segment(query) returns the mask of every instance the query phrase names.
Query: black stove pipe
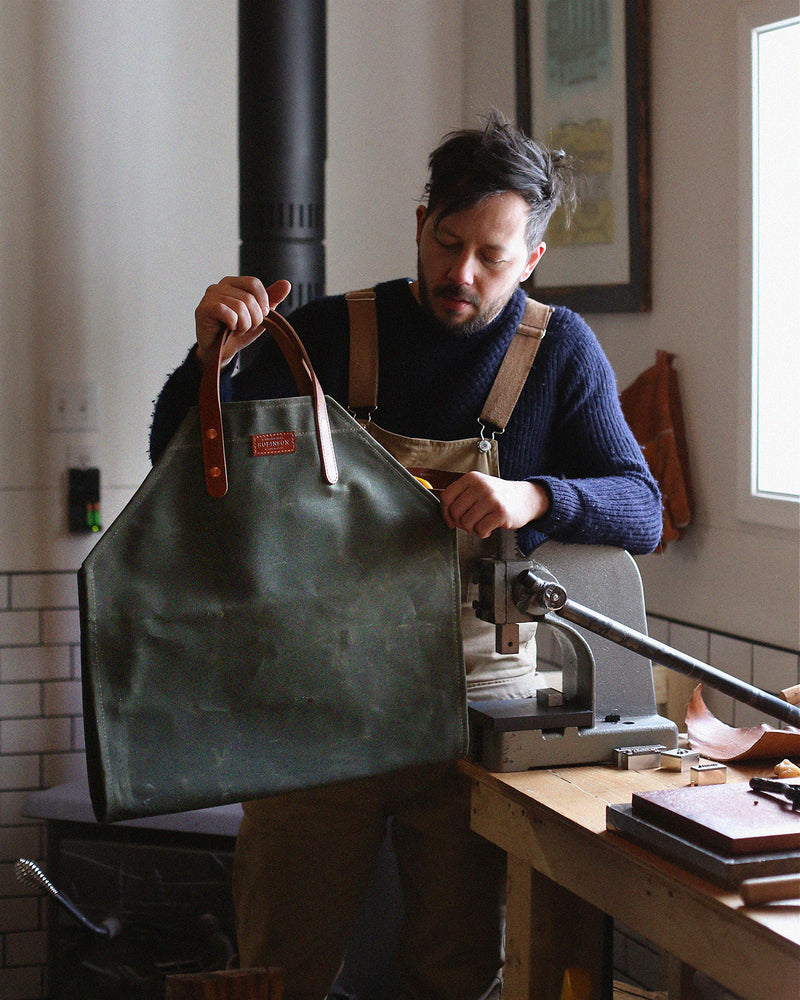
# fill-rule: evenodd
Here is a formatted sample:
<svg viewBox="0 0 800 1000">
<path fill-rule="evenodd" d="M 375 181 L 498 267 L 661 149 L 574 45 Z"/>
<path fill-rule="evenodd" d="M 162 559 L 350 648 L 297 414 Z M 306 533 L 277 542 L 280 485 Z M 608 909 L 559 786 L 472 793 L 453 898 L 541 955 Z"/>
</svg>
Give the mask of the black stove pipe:
<svg viewBox="0 0 800 1000">
<path fill-rule="evenodd" d="M 267 284 L 284 277 L 292 282 L 292 293 L 279 309 L 284 313 L 324 293 L 325 279 L 324 243 L 324 169 L 326 150 L 326 0 L 238 0 L 239 59 L 240 273 L 255 275 Z"/>
</svg>

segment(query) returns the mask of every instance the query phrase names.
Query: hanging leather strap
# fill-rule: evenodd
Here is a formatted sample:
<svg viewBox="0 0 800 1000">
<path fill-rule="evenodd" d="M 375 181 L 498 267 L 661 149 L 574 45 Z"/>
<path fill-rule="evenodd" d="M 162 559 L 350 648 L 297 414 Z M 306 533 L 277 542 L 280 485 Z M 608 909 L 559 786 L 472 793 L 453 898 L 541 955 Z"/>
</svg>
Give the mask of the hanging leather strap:
<svg viewBox="0 0 800 1000">
<path fill-rule="evenodd" d="M 489 424 L 498 431 L 504 430 L 517 402 L 546 330 L 553 308 L 528 298 L 523 317 L 507 350 L 498 374 L 486 400 L 480 418 L 481 424 Z M 367 422 L 377 406 L 378 384 L 378 332 L 374 289 L 369 288 L 346 293 L 350 324 L 349 408 L 358 418 Z"/>
<path fill-rule="evenodd" d="M 338 481 L 338 470 L 325 397 L 302 342 L 290 324 L 279 313 L 271 312 L 264 321 L 264 330 L 269 331 L 283 354 L 293 374 L 299 394 L 310 396 L 313 409 L 317 441 L 323 477 L 330 486 Z M 200 387 L 199 408 L 204 469 L 207 491 L 212 497 L 219 498 L 226 494 L 228 486 L 219 385 L 223 347 L 231 335 L 230 330 L 223 330 L 218 337 L 212 355 L 204 366 Z"/>
</svg>

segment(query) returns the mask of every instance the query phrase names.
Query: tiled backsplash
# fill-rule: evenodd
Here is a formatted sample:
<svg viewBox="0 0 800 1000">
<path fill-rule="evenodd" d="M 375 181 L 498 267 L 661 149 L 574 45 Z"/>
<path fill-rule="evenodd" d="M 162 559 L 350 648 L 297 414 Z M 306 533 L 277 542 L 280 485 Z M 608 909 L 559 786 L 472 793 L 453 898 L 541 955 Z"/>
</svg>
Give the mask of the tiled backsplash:
<svg viewBox="0 0 800 1000">
<path fill-rule="evenodd" d="M 672 621 L 648 614 L 648 632 L 650 636 L 696 659 L 713 666 L 776 696 L 781 691 L 800 682 L 800 657 L 797 652 L 757 643 L 713 631 Z M 766 720 L 763 714 L 745 704 L 704 685 L 703 696 L 706 704 L 717 718 L 729 725 L 740 727 L 756 725 L 766 721 L 779 725 L 775 720 Z M 664 668 L 655 668 L 656 680 L 666 677 L 669 687 L 675 685 L 688 697 L 697 682 Z M 675 701 L 678 711 L 682 713 L 686 702 L 679 697 Z M 673 719 L 680 724 L 683 719 L 683 714 Z"/>
<path fill-rule="evenodd" d="M 82 777 L 85 773 L 80 682 L 79 628 L 76 576 L 71 572 L 0 574 L 0 999 L 37 1000 L 44 995 L 43 970 L 46 956 L 44 926 L 45 905 L 41 894 L 16 882 L 13 863 L 21 856 L 41 860 L 44 854 L 43 832 L 38 824 L 22 816 L 22 806 L 29 792 Z M 800 682 L 800 664 L 797 652 L 767 646 L 654 616 L 647 617 L 651 636 L 773 693 Z M 706 701 L 713 712 L 725 722 L 739 726 L 762 721 L 751 709 L 706 689 Z M 680 712 L 693 683 L 668 670 L 657 677 L 658 700 Z"/>
<path fill-rule="evenodd" d="M 0 573 L 0 997 L 34 1000 L 44 996 L 45 932 L 45 901 L 41 893 L 17 882 L 13 866 L 19 856 L 41 861 L 44 855 L 44 836 L 40 825 L 22 816 L 22 806 L 29 792 L 81 777 L 85 772 L 83 741 L 76 575 L 72 573 Z"/>
</svg>

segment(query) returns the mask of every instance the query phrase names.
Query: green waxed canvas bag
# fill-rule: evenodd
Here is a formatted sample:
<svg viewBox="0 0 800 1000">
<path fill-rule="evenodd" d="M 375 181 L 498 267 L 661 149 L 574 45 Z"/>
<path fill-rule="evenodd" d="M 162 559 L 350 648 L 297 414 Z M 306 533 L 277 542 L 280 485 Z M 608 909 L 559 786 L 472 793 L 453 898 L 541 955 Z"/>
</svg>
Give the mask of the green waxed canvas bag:
<svg viewBox="0 0 800 1000">
<path fill-rule="evenodd" d="M 272 313 L 266 324 L 294 372 L 300 397 L 219 405 L 219 360 L 205 370 L 199 407 L 189 413 L 158 463 L 82 564 L 79 574 L 84 719 L 90 792 L 95 813 L 102 822 L 190 810 L 458 758 L 467 750 L 466 692 L 460 626 L 460 597 L 455 533 L 445 526 L 435 498 L 321 389 L 299 339 L 286 321 Z"/>
</svg>

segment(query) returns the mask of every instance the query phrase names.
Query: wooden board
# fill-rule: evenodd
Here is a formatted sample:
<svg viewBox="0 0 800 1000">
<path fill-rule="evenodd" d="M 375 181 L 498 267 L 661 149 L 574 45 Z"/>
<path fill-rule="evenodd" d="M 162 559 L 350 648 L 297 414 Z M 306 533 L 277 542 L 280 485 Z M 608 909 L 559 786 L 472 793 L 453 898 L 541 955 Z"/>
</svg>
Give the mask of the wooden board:
<svg viewBox="0 0 800 1000">
<path fill-rule="evenodd" d="M 765 853 L 725 855 L 691 842 L 657 825 L 632 814 L 631 805 L 607 805 L 606 814 L 607 827 L 616 831 L 680 865 L 693 870 L 707 879 L 726 889 L 737 889 L 744 879 L 800 872 L 800 851 L 776 851 Z"/>
<path fill-rule="evenodd" d="M 633 793 L 632 798 L 632 814 L 653 823 L 691 842 L 726 855 L 736 855 L 800 849 L 800 811 L 793 809 L 788 799 L 768 794 L 755 793 L 743 784 L 688 786 Z"/>
</svg>

